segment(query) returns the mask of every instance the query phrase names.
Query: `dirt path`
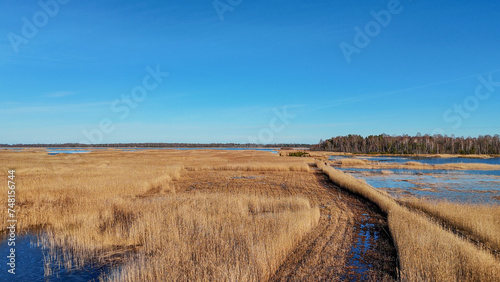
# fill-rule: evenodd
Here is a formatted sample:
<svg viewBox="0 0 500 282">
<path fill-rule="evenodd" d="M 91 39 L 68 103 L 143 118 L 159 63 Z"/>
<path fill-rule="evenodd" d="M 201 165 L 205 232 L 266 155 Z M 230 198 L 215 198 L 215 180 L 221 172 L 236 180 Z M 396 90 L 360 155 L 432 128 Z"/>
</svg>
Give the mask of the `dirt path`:
<svg viewBox="0 0 500 282">
<path fill-rule="evenodd" d="M 288 257 L 271 279 L 273 281 L 296 280 L 348 280 L 352 281 L 367 280 L 395 280 L 396 252 L 391 238 L 388 233 L 387 221 L 376 206 L 335 186 L 323 173 L 315 172 L 317 180 L 330 194 L 329 199 L 322 199 L 326 202 L 322 212 L 322 219 L 318 225 Z M 332 209 L 338 209 L 341 213 L 331 213 Z M 330 217 L 335 214 L 335 218 Z"/>
<path fill-rule="evenodd" d="M 175 183 L 177 191 L 182 193 L 205 192 L 254 193 L 259 195 L 280 196 L 302 196 L 308 198 L 312 204 L 320 207 L 321 215 L 319 223 L 286 258 L 270 279 L 272 281 L 295 280 L 359 280 L 364 279 L 379 280 L 394 280 L 396 271 L 396 252 L 391 238 L 388 234 L 387 219 L 382 215 L 377 207 L 362 199 L 335 186 L 322 172 L 315 170 L 311 172 L 225 171 L 185 172 L 180 180 Z"/>
</svg>

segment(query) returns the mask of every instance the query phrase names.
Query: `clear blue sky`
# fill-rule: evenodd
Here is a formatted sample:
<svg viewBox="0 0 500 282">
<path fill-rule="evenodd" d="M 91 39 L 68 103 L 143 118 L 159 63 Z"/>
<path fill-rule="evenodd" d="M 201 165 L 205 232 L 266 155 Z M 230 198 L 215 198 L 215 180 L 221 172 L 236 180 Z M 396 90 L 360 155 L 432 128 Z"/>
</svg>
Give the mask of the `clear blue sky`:
<svg viewBox="0 0 500 282">
<path fill-rule="evenodd" d="M 0 5 L 0 143 L 127 142 L 269 142 L 314 143 L 333 136 L 349 134 L 391 134 L 442 133 L 459 136 L 473 136 L 500 133 L 500 1 L 427 0 L 375 1 L 220 0 L 215 7 L 212 0 L 153 1 L 41 0 L 52 5 L 43 8 L 35 1 L 3 0 Z M 159 76 L 159 83 L 147 74 L 157 68 L 168 77 Z M 125 101 L 134 90 L 137 100 Z M 149 89 L 142 93 L 144 78 Z M 480 75 L 491 83 L 479 82 Z M 283 106 L 289 116 L 283 118 Z"/>
</svg>

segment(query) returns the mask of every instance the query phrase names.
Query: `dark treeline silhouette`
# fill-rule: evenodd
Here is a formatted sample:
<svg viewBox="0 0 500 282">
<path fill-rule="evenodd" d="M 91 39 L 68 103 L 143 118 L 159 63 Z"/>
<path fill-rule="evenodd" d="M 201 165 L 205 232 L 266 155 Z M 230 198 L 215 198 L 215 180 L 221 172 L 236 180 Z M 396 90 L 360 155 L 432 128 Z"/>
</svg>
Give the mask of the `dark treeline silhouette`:
<svg viewBox="0 0 500 282">
<path fill-rule="evenodd" d="M 302 148 L 309 148 L 311 144 L 255 144 L 246 143 L 248 144 L 228 143 L 209 143 L 205 144 L 193 143 L 124 143 L 102 144 L 90 144 L 68 143 L 62 144 L 0 144 L 0 147 L 40 147 L 44 148 L 48 147 L 83 148 L 90 148 L 95 147 L 99 148 L 103 147 L 108 148 L 146 148 L 279 148 L 283 147 Z"/>
<path fill-rule="evenodd" d="M 316 145 L 311 146 L 311 150 L 357 153 L 363 153 L 368 154 L 372 153 L 403 154 L 500 154 L 500 138 L 498 134 L 492 136 L 488 135 L 475 138 L 467 137 L 469 138 L 438 135 L 431 136 L 425 135 L 410 136 L 406 135 L 400 136 L 391 136 L 384 134 L 380 135 L 372 135 L 365 137 L 358 135 L 339 136 L 323 141 Z"/>
</svg>

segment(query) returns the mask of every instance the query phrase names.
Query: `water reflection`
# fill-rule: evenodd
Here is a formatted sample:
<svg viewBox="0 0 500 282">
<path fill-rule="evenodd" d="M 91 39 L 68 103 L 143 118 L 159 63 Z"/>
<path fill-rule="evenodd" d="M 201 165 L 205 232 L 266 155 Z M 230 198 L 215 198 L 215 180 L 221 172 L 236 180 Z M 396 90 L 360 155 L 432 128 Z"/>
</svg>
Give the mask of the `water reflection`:
<svg viewBox="0 0 500 282">
<path fill-rule="evenodd" d="M 104 266 L 87 266 L 81 269 L 69 271 L 62 267 L 52 266 L 50 276 L 44 277 L 44 259 L 47 255 L 47 250 L 45 250 L 38 244 L 36 235 L 30 234 L 22 235 L 18 234 L 15 243 L 15 253 L 16 259 L 15 274 L 8 273 L 9 266 L 7 265 L 6 256 L 10 254 L 9 250 L 13 247 L 8 245 L 7 240 L 0 241 L 0 257 L 5 258 L 0 265 L 0 281 L 28 281 L 32 282 L 39 281 L 97 281 L 100 275 L 107 272 L 108 268 Z"/>
<path fill-rule="evenodd" d="M 48 154 L 50 155 L 67 154 L 73 154 L 88 153 L 92 151 L 87 150 L 48 150 Z"/>
<path fill-rule="evenodd" d="M 500 158 L 489 158 L 485 159 L 481 158 L 467 158 L 461 157 L 445 158 L 423 157 L 411 157 L 389 156 L 358 156 L 354 157 L 348 156 L 332 156 L 328 159 L 333 160 L 337 160 L 345 158 L 355 158 L 364 160 L 380 162 L 387 163 L 398 163 L 402 164 L 410 161 L 414 162 L 418 162 L 424 164 L 431 164 L 429 165 L 452 163 L 474 163 L 500 165 Z"/>
<path fill-rule="evenodd" d="M 94 151 L 94 150 L 113 149 L 129 152 L 132 152 L 144 150 L 224 150 L 235 151 L 248 150 L 263 151 L 275 153 L 278 153 L 277 149 L 269 148 L 200 148 L 144 148 L 139 148 L 46 148 L 49 155 L 65 154 L 69 154 L 88 153 Z"/>
<path fill-rule="evenodd" d="M 363 214 L 361 223 L 359 227 L 355 227 L 357 230 L 357 239 L 350 249 L 351 256 L 348 260 L 348 265 L 357 275 L 348 274 L 347 277 L 343 277 L 343 280 L 356 281 L 369 279 L 369 272 L 372 266 L 365 258 L 367 253 L 374 248 L 375 241 L 378 240 L 379 236 L 378 232 L 375 229 L 375 225 L 369 222 L 370 218 L 368 214 Z"/>
<path fill-rule="evenodd" d="M 424 170 L 402 169 L 373 169 L 345 168 L 337 168 L 343 171 L 349 173 L 358 178 L 364 179 L 369 184 L 376 188 L 380 188 L 385 190 L 395 197 L 414 196 L 433 199 L 446 199 L 452 201 L 466 203 L 477 203 L 500 204 L 500 171 L 483 171 L 467 170 L 463 171 L 449 170 Z"/>
</svg>

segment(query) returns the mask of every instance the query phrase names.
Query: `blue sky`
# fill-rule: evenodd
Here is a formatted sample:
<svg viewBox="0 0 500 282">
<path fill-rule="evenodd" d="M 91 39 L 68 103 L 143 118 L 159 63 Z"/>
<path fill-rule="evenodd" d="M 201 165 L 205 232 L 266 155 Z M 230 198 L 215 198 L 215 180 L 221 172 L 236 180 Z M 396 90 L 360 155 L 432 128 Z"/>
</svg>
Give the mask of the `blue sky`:
<svg viewBox="0 0 500 282">
<path fill-rule="evenodd" d="M 497 13 L 500 9 L 499 1 L 345 1 L 269 1 L 251 0 L 190 1 L 44 0 L 40 2 L 5 0 L 0 3 L 0 143 L 57 143 L 74 142 L 97 143 L 133 142 L 205 142 L 314 143 L 333 136 L 349 134 L 392 134 L 441 133 L 459 136 L 473 136 L 500 133 L 500 27 Z M 150 71 L 162 74 L 156 81 Z"/>
</svg>

